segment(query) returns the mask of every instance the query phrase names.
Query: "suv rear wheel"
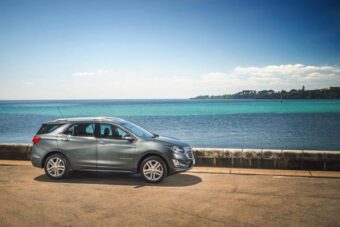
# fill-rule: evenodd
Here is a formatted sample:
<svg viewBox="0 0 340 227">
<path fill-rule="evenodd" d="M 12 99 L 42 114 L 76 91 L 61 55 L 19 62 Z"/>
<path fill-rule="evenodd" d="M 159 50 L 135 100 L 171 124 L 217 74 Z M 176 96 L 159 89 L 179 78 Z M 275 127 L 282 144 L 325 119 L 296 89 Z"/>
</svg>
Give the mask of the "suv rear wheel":
<svg viewBox="0 0 340 227">
<path fill-rule="evenodd" d="M 70 169 L 68 162 L 64 156 L 60 154 L 53 154 L 46 159 L 44 167 L 46 175 L 51 178 L 54 179 L 59 179 L 64 178 L 67 176 L 68 176 Z"/>
<path fill-rule="evenodd" d="M 150 156 L 143 160 L 140 171 L 142 174 L 142 175 L 147 182 L 154 183 L 160 182 L 163 178 L 167 176 L 167 168 L 164 162 L 160 157 L 156 156 Z"/>
</svg>

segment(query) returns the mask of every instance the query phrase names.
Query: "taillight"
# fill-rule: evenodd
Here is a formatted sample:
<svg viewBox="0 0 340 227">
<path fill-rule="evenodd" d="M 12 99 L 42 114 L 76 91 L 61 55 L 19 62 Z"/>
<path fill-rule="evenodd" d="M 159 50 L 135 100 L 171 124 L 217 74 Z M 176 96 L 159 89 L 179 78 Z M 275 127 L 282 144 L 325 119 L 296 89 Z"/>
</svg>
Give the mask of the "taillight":
<svg viewBox="0 0 340 227">
<path fill-rule="evenodd" d="M 34 136 L 32 140 L 33 144 L 37 144 L 40 140 L 40 137 L 38 136 Z"/>
</svg>

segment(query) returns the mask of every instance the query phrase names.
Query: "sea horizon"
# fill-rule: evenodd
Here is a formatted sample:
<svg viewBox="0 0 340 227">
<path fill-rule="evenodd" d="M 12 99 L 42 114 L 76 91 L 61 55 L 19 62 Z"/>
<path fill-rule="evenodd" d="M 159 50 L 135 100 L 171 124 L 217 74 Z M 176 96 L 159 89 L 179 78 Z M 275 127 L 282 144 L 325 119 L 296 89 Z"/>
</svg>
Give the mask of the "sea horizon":
<svg viewBox="0 0 340 227">
<path fill-rule="evenodd" d="M 203 100 L 195 99 L 77 99 L 73 100 L 0 100 L 0 143 L 29 143 L 43 122 L 60 118 L 94 116 L 113 116 L 123 118 L 134 122 L 157 134 L 173 137 L 180 138 L 195 147 L 202 147 L 286 149 L 333 150 L 340 150 L 340 107 L 340 100 L 329 99 L 315 100 L 304 99 L 283 101 L 272 99 L 209 99 Z"/>
</svg>

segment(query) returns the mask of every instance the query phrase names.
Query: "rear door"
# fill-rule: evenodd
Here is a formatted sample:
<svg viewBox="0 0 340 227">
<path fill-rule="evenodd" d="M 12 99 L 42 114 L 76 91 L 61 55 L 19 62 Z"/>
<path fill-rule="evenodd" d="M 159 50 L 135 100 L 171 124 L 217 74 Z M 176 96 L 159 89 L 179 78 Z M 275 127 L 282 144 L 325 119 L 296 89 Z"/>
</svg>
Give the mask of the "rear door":
<svg viewBox="0 0 340 227">
<path fill-rule="evenodd" d="M 78 169 L 81 170 L 96 170 L 96 160 L 97 144 L 95 134 L 95 124 L 90 122 L 86 123 L 75 123 L 71 125 L 63 132 L 58 136 L 58 146 L 61 151 L 67 156 L 71 164 L 71 167 L 76 170 Z"/>
<path fill-rule="evenodd" d="M 129 134 L 127 132 L 117 126 L 110 124 L 102 123 L 98 124 L 99 128 L 98 132 L 97 147 L 97 170 L 123 170 L 127 171 L 134 170 L 133 162 L 135 157 L 135 142 L 123 139 L 124 136 Z"/>
</svg>

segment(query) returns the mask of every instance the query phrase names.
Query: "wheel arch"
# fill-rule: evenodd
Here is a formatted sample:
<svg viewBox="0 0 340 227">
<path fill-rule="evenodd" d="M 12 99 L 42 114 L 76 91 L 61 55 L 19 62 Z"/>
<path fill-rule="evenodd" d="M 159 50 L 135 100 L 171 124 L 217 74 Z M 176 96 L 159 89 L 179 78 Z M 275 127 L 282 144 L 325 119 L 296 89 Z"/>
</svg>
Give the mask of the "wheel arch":
<svg viewBox="0 0 340 227">
<path fill-rule="evenodd" d="M 45 164 L 46 161 L 48 157 L 55 154 L 59 154 L 63 156 L 64 156 L 70 167 L 71 167 L 71 165 L 67 156 L 61 152 L 56 150 L 55 151 L 51 151 L 45 154 L 45 155 L 41 163 L 41 168 L 44 168 Z"/>
<path fill-rule="evenodd" d="M 167 175 L 171 174 L 170 173 L 169 163 L 166 160 L 163 156 L 156 152 L 152 152 L 145 154 L 139 159 L 137 167 L 137 173 L 140 173 L 140 168 L 143 161 L 144 160 L 149 157 L 152 156 L 156 156 L 162 159 L 166 166 L 167 170 Z"/>
</svg>

